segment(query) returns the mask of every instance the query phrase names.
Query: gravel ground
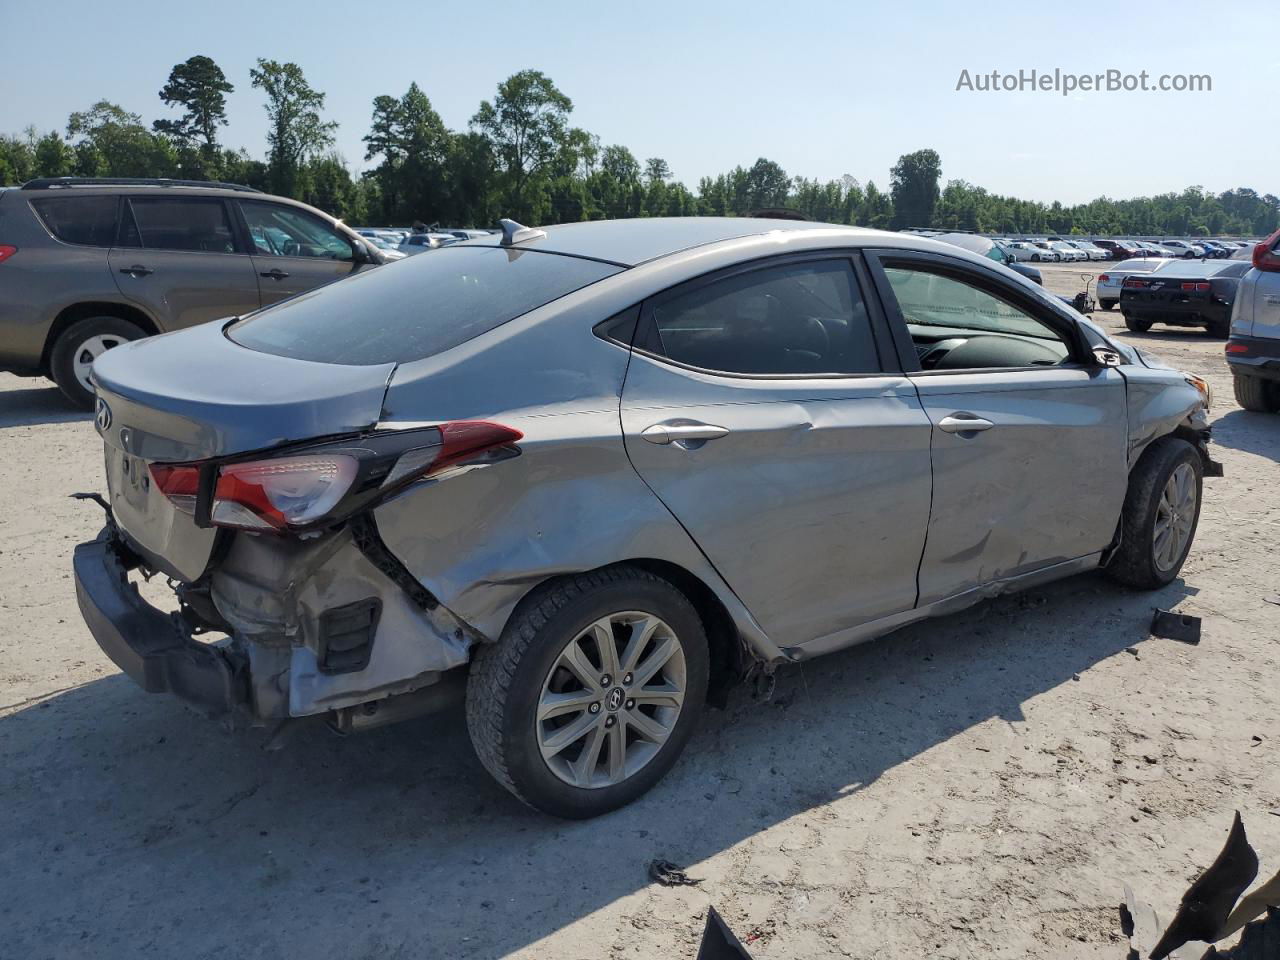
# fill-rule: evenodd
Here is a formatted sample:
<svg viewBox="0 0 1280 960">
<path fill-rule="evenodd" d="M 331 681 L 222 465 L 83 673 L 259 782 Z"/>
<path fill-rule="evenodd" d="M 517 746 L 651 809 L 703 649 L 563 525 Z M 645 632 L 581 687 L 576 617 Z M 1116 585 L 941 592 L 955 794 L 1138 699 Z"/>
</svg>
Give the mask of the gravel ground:
<svg viewBox="0 0 1280 960">
<path fill-rule="evenodd" d="M 725 712 L 711 712 L 672 776 L 636 805 L 590 823 L 560 823 L 528 811 L 492 784 L 471 754 L 461 718 L 446 715 L 347 739 L 304 729 L 280 752 L 264 752 L 259 737 L 227 737 L 168 698 L 144 696 L 101 655 L 79 618 L 69 573 L 71 548 L 101 526 L 97 508 L 66 495 L 101 486 L 100 448 L 88 418 L 68 411 L 50 384 L 0 376 L 0 596 L 0 955 L 7 957 L 366 958 L 450 957 L 693 958 L 707 906 L 713 903 L 757 958 L 903 957 L 1047 958 L 1124 957 L 1115 911 L 1126 880 L 1167 915 L 1187 883 L 1216 853 L 1238 808 L 1269 875 L 1280 867 L 1277 649 L 1280 583 L 1273 552 L 1280 527 L 1280 420 L 1236 408 L 1219 343 L 1197 332 L 1158 328 L 1133 339 L 1212 382 L 1215 449 L 1228 475 L 1208 483 L 1199 536 L 1180 580 L 1157 594 L 1131 594 L 1092 574 L 998 601 L 782 673 L 774 702 L 759 706 L 740 693 Z M 1147 637 L 1152 606 L 1202 616 L 1204 641 L 1197 647 Z M 648 883 L 644 866 L 658 856 L 684 865 L 700 886 L 668 889 Z M 1044 269 L 1055 293 L 1079 290 L 1079 267 Z M 1108 330 L 1120 330 L 1118 313 L 1098 313 Z"/>
</svg>

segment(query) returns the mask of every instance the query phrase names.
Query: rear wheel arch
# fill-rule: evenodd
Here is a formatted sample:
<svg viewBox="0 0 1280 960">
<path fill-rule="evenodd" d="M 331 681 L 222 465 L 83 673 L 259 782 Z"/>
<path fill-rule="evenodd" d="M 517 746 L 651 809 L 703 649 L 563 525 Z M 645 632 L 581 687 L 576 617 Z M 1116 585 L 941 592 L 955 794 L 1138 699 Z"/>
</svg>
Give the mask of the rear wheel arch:
<svg viewBox="0 0 1280 960">
<path fill-rule="evenodd" d="M 694 608 L 700 619 L 707 638 L 710 661 L 710 673 L 707 700 L 711 706 L 723 707 L 729 690 L 739 682 L 753 661 L 728 610 L 712 588 L 698 576 L 679 564 L 665 560 L 641 557 L 628 559 L 589 570 L 556 575 L 540 582 L 528 590 L 512 609 L 506 621 L 512 622 L 548 594 L 567 581 L 583 575 L 590 575 L 625 567 L 638 568 L 668 583 L 683 595 Z"/>
<path fill-rule="evenodd" d="M 153 319 L 142 310 L 122 303 L 109 301 L 85 301 L 67 306 L 58 313 L 50 327 L 43 349 L 41 360 L 41 369 L 47 376 L 50 371 L 51 356 L 55 345 L 63 333 L 82 320 L 93 317 L 110 316 L 124 320 L 139 327 L 150 337 L 162 332 Z"/>
</svg>

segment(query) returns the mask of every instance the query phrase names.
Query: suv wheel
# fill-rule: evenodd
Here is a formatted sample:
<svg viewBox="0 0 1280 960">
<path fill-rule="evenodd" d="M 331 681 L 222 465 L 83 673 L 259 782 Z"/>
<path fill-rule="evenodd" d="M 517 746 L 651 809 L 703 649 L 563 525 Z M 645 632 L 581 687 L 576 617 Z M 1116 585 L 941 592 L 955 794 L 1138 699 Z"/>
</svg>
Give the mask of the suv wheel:
<svg viewBox="0 0 1280 960">
<path fill-rule="evenodd" d="M 1139 318 L 1133 315 L 1125 313 L 1124 316 L 1125 327 L 1132 332 L 1144 333 L 1150 330 L 1153 321 Z"/>
<path fill-rule="evenodd" d="M 1199 452 L 1188 442 L 1179 438 L 1166 437 L 1156 441 L 1145 451 L 1132 472 L 1122 514 L 1122 541 L 1106 570 L 1112 578 L 1128 586 L 1140 589 L 1159 589 L 1176 578 L 1188 553 L 1197 528 L 1202 492 L 1203 466 Z"/>
<path fill-rule="evenodd" d="M 704 702 L 709 670 L 707 643 L 700 617 L 685 596 L 668 582 L 637 568 L 621 566 L 560 580 L 516 612 L 496 644 L 481 645 L 473 654 L 466 699 L 467 724 L 476 753 L 490 774 L 523 802 L 548 814 L 575 819 L 590 818 L 627 804 L 651 788 L 675 763 L 690 736 Z"/>
<path fill-rule="evenodd" d="M 50 357 L 50 373 L 53 380 L 72 403 L 83 409 L 92 409 L 94 394 L 89 378 L 93 361 L 104 352 L 122 344 L 145 337 L 146 333 L 135 324 L 115 316 L 97 316 L 78 321 L 65 331 L 54 344 Z"/>
<path fill-rule="evenodd" d="M 1240 406 L 1249 411 L 1258 412 L 1280 412 L 1280 382 L 1273 382 L 1233 371 L 1233 384 L 1235 397 Z"/>
</svg>

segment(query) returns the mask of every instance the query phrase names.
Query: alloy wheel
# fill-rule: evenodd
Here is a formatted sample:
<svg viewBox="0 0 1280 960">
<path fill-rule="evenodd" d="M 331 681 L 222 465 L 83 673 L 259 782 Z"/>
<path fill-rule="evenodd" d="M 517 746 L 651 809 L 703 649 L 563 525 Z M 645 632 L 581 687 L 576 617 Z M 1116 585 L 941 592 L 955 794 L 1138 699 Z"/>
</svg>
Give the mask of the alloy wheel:
<svg viewBox="0 0 1280 960">
<path fill-rule="evenodd" d="M 543 682 L 535 715 L 536 737 L 542 758 L 552 772 L 564 782 L 577 787 L 594 789 L 615 785 L 632 776 L 654 758 L 673 733 L 684 705 L 687 677 L 684 649 L 674 631 L 661 618 L 639 611 L 623 611 L 603 617 L 572 638 L 560 652 Z"/>
<path fill-rule="evenodd" d="M 1169 476 L 1161 495 L 1153 528 L 1153 557 L 1156 567 L 1164 572 L 1172 569 L 1180 558 L 1189 539 L 1196 516 L 1196 505 L 1197 497 L 1195 472 L 1191 466 L 1185 462 L 1179 464 Z"/>
</svg>

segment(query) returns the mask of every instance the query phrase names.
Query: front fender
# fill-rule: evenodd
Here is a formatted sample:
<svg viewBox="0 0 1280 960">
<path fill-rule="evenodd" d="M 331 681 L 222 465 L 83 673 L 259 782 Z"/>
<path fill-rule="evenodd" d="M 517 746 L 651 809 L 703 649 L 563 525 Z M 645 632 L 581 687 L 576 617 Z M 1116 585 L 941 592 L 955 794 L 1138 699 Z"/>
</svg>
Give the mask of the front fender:
<svg viewBox="0 0 1280 960">
<path fill-rule="evenodd" d="M 1126 379 L 1128 403 L 1128 465 L 1131 470 L 1151 443 L 1160 438 L 1180 431 L 1194 436 L 1206 461 L 1206 473 L 1212 463 L 1204 448 L 1209 432 L 1208 411 L 1199 390 L 1178 371 L 1133 364 L 1119 368 Z"/>
</svg>

